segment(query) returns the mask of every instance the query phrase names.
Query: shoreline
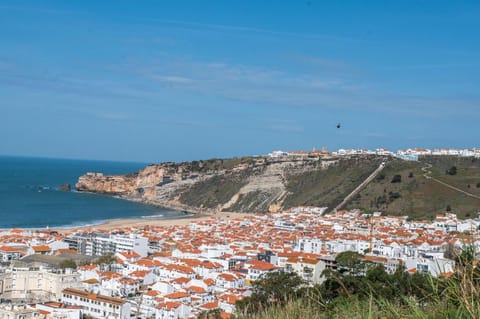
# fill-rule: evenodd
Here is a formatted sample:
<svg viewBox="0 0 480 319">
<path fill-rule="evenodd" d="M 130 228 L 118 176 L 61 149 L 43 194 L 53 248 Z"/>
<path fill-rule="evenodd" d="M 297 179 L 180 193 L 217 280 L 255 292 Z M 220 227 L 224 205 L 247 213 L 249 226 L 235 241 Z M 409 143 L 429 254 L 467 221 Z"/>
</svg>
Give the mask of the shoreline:
<svg viewBox="0 0 480 319">
<path fill-rule="evenodd" d="M 126 201 L 132 202 L 149 206 L 154 207 L 186 213 L 194 215 L 208 213 L 206 214 L 216 213 L 217 211 L 213 209 L 207 209 L 203 210 L 183 204 L 167 203 L 160 203 L 153 200 L 147 200 L 136 198 L 130 197 L 123 195 L 109 193 L 105 193 L 92 191 L 78 190 L 74 188 L 69 192 L 90 194 L 104 196 Z"/>
<path fill-rule="evenodd" d="M 20 229 L 33 232 L 58 232 L 63 234 L 84 231 L 105 231 L 120 230 L 128 228 L 138 228 L 146 226 L 161 227 L 182 226 L 187 225 L 191 222 L 208 220 L 213 218 L 223 220 L 239 218 L 250 215 L 250 213 L 222 212 L 212 209 L 199 209 L 182 204 L 172 203 L 161 203 L 122 196 L 88 191 L 80 191 L 73 189 L 70 192 L 91 194 L 110 197 L 123 201 L 128 201 L 144 205 L 177 212 L 178 216 L 151 215 L 115 218 L 100 220 L 87 221 L 84 223 L 76 223 L 54 226 L 46 225 L 42 227 L 23 227 L 19 226 L 3 228 L 0 228 L 0 232 L 12 229 Z"/>
<path fill-rule="evenodd" d="M 38 230 L 43 230 L 47 229 L 50 231 L 56 231 L 60 233 L 70 233 L 80 231 L 109 231 L 130 228 L 138 228 L 147 226 L 158 227 L 184 226 L 196 221 L 204 221 L 213 219 L 220 220 L 232 220 L 253 215 L 250 213 L 222 212 L 216 212 L 214 213 L 202 213 L 187 215 L 185 217 L 169 218 L 154 218 L 150 219 L 140 218 L 124 218 L 107 220 L 95 225 L 88 225 L 76 227 L 55 227 L 40 229 Z"/>
<path fill-rule="evenodd" d="M 179 214 L 175 216 L 166 216 L 162 214 L 156 215 L 150 215 L 126 217 L 104 219 L 81 222 L 74 222 L 70 224 L 57 225 L 53 226 L 48 225 L 42 226 L 24 227 L 20 226 L 0 227 L 0 232 L 15 229 L 20 229 L 33 232 L 56 231 L 66 232 L 84 229 L 111 228 L 110 224 L 115 225 L 129 225 L 133 224 L 137 225 L 142 224 L 157 224 L 162 221 L 169 225 L 171 220 L 182 220 L 186 219 L 193 220 L 199 217 L 212 215 L 215 216 L 216 212 L 212 210 L 204 212 L 184 207 L 172 205 L 166 206 L 151 202 L 143 201 L 116 196 L 109 196 L 120 200 L 133 202 L 144 205 L 163 209 L 169 211 L 173 211 Z M 99 194 L 93 192 L 91 194 Z"/>
</svg>

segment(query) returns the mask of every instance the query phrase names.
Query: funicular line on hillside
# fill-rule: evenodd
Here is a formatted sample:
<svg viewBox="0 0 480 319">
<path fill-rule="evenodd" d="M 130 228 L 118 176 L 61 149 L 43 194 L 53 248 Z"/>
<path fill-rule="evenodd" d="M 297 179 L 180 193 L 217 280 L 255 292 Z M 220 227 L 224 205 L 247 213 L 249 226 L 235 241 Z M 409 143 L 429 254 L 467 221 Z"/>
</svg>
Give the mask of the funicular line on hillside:
<svg viewBox="0 0 480 319">
<path fill-rule="evenodd" d="M 341 209 L 343 207 L 356 195 L 367 185 L 383 170 L 385 166 L 385 162 L 382 162 L 376 170 L 371 174 L 361 183 L 348 195 L 343 199 L 343 201 L 334 208 L 333 211 L 334 212 Z"/>
</svg>

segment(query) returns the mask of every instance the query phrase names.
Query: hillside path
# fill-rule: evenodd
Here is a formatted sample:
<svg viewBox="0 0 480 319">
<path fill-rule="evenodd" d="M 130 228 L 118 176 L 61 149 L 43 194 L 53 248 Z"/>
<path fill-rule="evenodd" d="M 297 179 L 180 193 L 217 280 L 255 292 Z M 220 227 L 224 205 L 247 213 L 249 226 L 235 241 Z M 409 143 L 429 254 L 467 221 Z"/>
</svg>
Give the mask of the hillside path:
<svg viewBox="0 0 480 319">
<path fill-rule="evenodd" d="M 444 182 L 438 179 L 431 176 L 432 171 L 431 173 L 430 169 L 432 165 L 428 163 L 425 164 L 427 165 L 421 168 L 424 173 L 423 175 L 426 179 L 430 179 L 447 187 L 461 193 L 473 198 L 480 199 L 480 196 L 475 195 L 458 188 L 454 186 Z"/>
</svg>

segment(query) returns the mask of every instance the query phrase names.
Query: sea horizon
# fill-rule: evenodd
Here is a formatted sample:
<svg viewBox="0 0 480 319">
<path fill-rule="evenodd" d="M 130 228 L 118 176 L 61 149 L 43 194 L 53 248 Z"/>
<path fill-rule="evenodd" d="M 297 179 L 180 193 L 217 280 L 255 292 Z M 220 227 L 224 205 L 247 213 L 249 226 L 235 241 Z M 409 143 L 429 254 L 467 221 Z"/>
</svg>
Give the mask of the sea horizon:
<svg viewBox="0 0 480 319">
<path fill-rule="evenodd" d="M 20 228 L 25 229 L 72 228 L 99 225 L 111 220 L 119 219 L 152 218 L 170 219 L 184 216 L 183 212 L 151 205 L 144 203 L 130 201 L 107 195 L 78 192 L 73 190 L 78 177 L 88 172 L 101 172 L 107 174 L 125 174 L 137 171 L 147 165 L 146 163 L 97 160 L 86 160 L 20 156 L 0 155 L 0 229 Z M 70 184 L 73 191 L 65 191 L 59 190 L 59 185 Z"/>
</svg>

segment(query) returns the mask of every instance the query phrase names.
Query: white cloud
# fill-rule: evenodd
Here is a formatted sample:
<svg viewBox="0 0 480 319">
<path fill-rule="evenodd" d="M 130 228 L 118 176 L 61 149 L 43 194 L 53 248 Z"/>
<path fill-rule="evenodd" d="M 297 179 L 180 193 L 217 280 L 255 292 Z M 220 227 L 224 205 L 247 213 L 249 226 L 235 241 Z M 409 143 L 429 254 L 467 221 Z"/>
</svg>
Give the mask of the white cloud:
<svg viewBox="0 0 480 319">
<path fill-rule="evenodd" d="M 171 84 L 190 84 L 195 81 L 192 80 L 192 79 L 180 76 L 168 75 L 151 75 L 151 77 L 153 80 L 157 80 L 163 82 L 165 82 Z"/>
<path fill-rule="evenodd" d="M 267 127 L 269 129 L 273 131 L 283 132 L 288 133 L 300 133 L 304 131 L 304 128 L 300 126 L 282 125 L 277 124 L 275 125 L 271 125 Z"/>
<path fill-rule="evenodd" d="M 95 117 L 99 119 L 111 121 L 120 121 L 129 120 L 130 118 L 130 116 L 124 113 L 108 112 L 98 112 L 94 114 Z"/>
<path fill-rule="evenodd" d="M 188 28 L 196 31 L 200 30 L 211 31 L 224 31 L 240 33 L 244 33 L 257 34 L 271 36 L 286 37 L 310 39 L 325 40 L 333 40 L 353 42 L 366 42 L 366 40 L 361 38 L 354 38 L 329 34 L 309 33 L 302 33 L 285 30 L 286 31 L 278 31 L 267 29 L 245 26 L 221 24 L 209 23 L 202 23 L 193 21 L 177 20 L 142 18 L 141 21 L 147 22 L 151 22 L 158 24 L 170 25 L 174 27 Z"/>
<path fill-rule="evenodd" d="M 171 89 L 178 90 L 184 90 L 222 98 L 259 104 L 264 103 L 294 107 L 311 107 L 327 109 L 360 110 L 390 114 L 410 114 L 434 119 L 455 114 L 469 114 L 478 116 L 480 111 L 476 106 L 478 102 L 478 97 L 467 100 L 463 100 L 459 98 L 447 98 L 443 96 L 426 96 L 404 95 L 393 92 L 387 92 L 377 89 L 374 83 L 354 77 L 325 74 L 320 71 L 315 73 L 297 73 L 283 69 L 268 68 L 242 64 L 235 64 L 218 61 L 201 62 L 178 58 L 170 58 L 148 64 L 138 64 L 127 66 L 128 72 L 134 72 L 142 78 L 160 85 L 168 84 Z"/>
</svg>

